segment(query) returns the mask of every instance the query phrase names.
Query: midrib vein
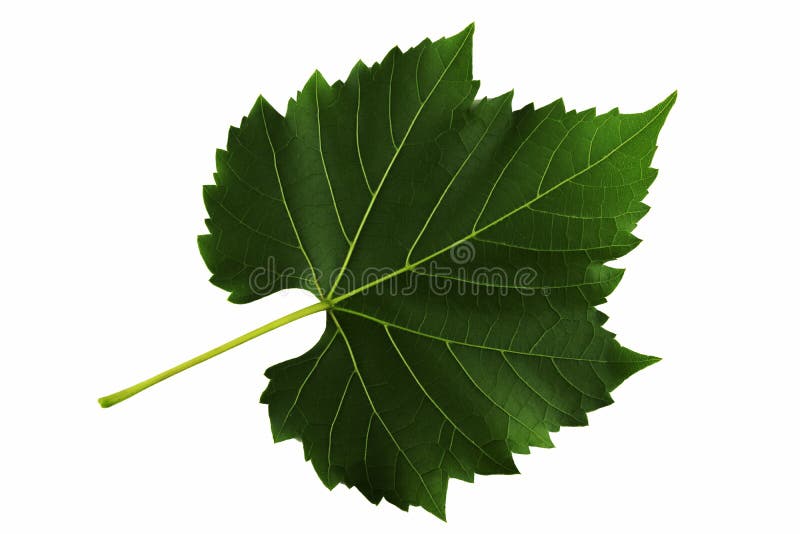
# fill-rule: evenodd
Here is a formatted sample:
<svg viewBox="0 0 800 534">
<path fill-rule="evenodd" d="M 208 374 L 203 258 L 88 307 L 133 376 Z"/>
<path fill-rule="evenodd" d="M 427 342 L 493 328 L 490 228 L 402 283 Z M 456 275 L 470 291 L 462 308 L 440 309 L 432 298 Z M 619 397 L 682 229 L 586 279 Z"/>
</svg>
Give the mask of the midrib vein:
<svg viewBox="0 0 800 534">
<path fill-rule="evenodd" d="M 643 126 L 620 144 L 601 158 L 579 171 L 559 182 L 550 188 L 539 194 L 529 201 L 521 205 L 482 227 L 477 229 L 419 260 L 371 282 L 330 300 L 331 291 L 327 297 L 332 305 L 339 303 L 369 288 L 382 283 L 394 277 L 414 269 L 447 251 L 457 244 L 473 238 L 543 198 L 560 187 L 592 169 L 616 153 L 631 141 L 637 137 L 660 117 L 670 106 L 671 102 L 665 102 L 663 108 Z M 343 272 L 339 274 L 340 279 Z"/>
<path fill-rule="evenodd" d="M 620 363 L 618 362 L 592 359 L 559 355 L 550 355 L 532 352 L 524 352 L 490 346 L 453 339 L 446 338 L 390 322 L 352 309 L 341 307 L 336 307 L 335 310 L 372 321 L 384 327 L 388 326 L 400 330 L 445 343 L 449 343 L 462 346 L 521 355 L 524 356 L 531 356 L 553 360 L 574 361 L 598 364 L 611 363 Z"/>
<path fill-rule="evenodd" d="M 377 410 L 361 373 L 357 364 L 356 359 L 348 338 L 335 315 L 330 309 L 329 314 L 342 338 L 350 356 L 354 371 L 364 392 L 373 414 L 381 424 L 392 442 L 417 476 L 422 486 L 430 499 L 432 504 L 441 516 L 444 512 L 439 506 L 424 478 L 414 463 L 412 463 L 405 450 L 399 444 L 380 414 Z"/>
<path fill-rule="evenodd" d="M 459 47 L 440 75 L 433 87 L 419 107 L 411 121 L 400 143 L 394 153 L 372 196 L 358 227 L 338 274 L 327 295 L 325 300 L 330 300 L 349 264 L 351 258 L 370 213 L 381 190 L 399 154 L 402 150 L 416 122 L 422 111 L 455 61 L 459 56 L 465 44 L 472 35 L 472 30 L 466 34 Z"/>
</svg>

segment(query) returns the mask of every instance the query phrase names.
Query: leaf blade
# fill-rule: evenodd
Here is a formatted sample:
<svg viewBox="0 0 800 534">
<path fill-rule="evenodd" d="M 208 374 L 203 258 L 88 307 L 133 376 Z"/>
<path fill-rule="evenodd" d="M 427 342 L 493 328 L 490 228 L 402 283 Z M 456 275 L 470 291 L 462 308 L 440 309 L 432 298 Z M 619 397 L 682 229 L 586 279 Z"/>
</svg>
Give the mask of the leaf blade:
<svg viewBox="0 0 800 534">
<path fill-rule="evenodd" d="M 266 370 L 269 383 L 260 400 L 268 405 L 275 441 L 297 437 L 325 486 L 354 485 L 374 504 L 384 498 L 402 508 L 417 505 L 444 519 L 448 478 L 472 481 L 474 474 L 516 473 L 512 453 L 527 453 L 530 446 L 553 447 L 549 434 L 563 426 L 586 426 L 588 412 L 612 403 L 610 392 L 632 374 L 658 360 L 622 347 L 604 326 L 607 317 L 597 309 L 618 284 L 624 271 L 604 265 L 632 250 L 640 241 L 631 233 L 648 208 L 642 202 L 657 172 L 650 167 L 658 133 L 675 99 L 675 93 L 644 114 L 568 112 L 560 100 L 538 109 L 531 104 L 513 112 L 510 92 L 496 98 L 473 101 L 479 84 L 471 76 L 472 24 L 454 37 L 424 42 L 402 53 L 397 47 L 372 68 L 358 62 L 346 80 L 330 84 L 316 71 L 282 117 L 259 98 L 260 129 L 252 111 L 229 137 L 228 150 L 219 154 L 216 181 L 207 194 L 209 235 L 198 238 L 214 283 L 229 291 L 234 302 L 248 302 L 287 287 L 311 288 L 330 306 L 325 334 L 310 352 Z M 256 270 L 272 283 L 265 288 L 252 285 Z M 467 247 L 468 262 L 458 256 L 459 247 Z"/>
</svg>

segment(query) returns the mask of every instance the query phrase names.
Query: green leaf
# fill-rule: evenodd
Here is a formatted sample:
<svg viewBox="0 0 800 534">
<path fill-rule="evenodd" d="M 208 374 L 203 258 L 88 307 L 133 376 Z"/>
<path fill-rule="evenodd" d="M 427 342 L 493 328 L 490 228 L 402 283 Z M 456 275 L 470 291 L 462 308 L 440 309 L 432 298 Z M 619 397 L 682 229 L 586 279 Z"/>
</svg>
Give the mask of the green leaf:
<svg viewBox="0 0 800 534">
<path fill-rule="evenodd" d="M 268 404 L 275 441 L 298 438 L 325 486 L 354 485 L 374 504 L 384 498 L 403 509 L 416 504 L 444 519 L 448 478 L 472 481 L 474 474 L 517 473 L 511 453 L 527 453 L 530 446 L 553 447 L 549 434 L 564 426 L 587 425 L 586 413 L 613 402 L 608 393 L 632 374 L 658 360 L 623 348 L 603 326 L 607 316 L 596 309 L 619 282 L 623 271 L 604 264 L 631 251 L 640 241 L 630 233 L 649 208 L 641 202 L 657 173 L 650 166 L 658 133 L 677 95 L 640 114 L 566 111 L 561 100 L 537 109 L 532 104 L 512 112 L 512 94 L 475 100 L 479 83 L 472 78 L 472 25 L 454 37 L 424 42 L 404 52 L 396 48 L 371 68 L 358 62 L 345 82 L 329 83 L 316 71 L 282 116 L 260 96 L 239 128 L 231 128 L 226 151 L 218 151 L 215 184 L 204 189 L 209 234 L 199 237 L 200 249 L 217 285 L 230 292 L 230 300 L 242 304 L 291 286 L 312 290 L 327 309 L 327 327 L 318 344 L 306 354 L 267 369 L 269 384 L 261 399 Z"/>
</svg>

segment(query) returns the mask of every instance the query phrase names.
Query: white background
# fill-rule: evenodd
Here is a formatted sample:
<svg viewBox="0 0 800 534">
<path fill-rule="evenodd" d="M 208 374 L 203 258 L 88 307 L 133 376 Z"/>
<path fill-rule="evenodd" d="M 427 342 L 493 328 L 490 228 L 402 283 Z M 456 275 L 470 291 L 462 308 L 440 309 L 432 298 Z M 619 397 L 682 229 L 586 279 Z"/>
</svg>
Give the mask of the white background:
<svg viewBox="0 0 800 534">
<path fill-rule="evenodd" d="M 0 530 L 7 532 L 213 532 L 360 531 L 393 532 L 498 531 L 630 533 L 685 532 L 798 532 L 798 337 L 797 210 L 800 200 L 796 15 L 788 3 L 693 5 L 641 2 L 403 2 L 352 4 L 339 0 L 322 4 L 278 2 L 169 5 L 164 3 L 19 2 L 0 11 L 0 203 L 2 306 L 0 401 Z M 661 134 L 654 165 L 662 170 L 646 202 L 653 207 L 636 232 L 645 243 L 619 262 L 628 272 L 604 309 L 624 345 L 665 359 L 626 382 L 615 393 L 616 404 L 591 414 L 589 428 L 564 429 L 553 437 L 557 447 L 517 458 L 522 476 L 477 477 L 475 484 L 451 482 L 447 524 L 416 508 L 407 514 L 385 503 L 375 508 L 353 489 L 324 489 L 295 441 L 273 445 L 265 406 L 258 404 L 266 366 L 303 353 L 321 333 L 323 317 L 313 316 L 271 333 L 108 410 L 99 409 L 95 397 L 115 391 L 312 301 L 306 293 L 281 294 L 246 306 L 231 305 L 209 282 L 194 240 L 204 230 L 201 185 L 212 181 L 214 153 L 260 92 L 280 110 L 316 67 L 331 81 L 346 76 L 355 60 L 378 61 L 395 43 L 406 49 L 423 38 L 454 34 L 475 20 L 475 66 L 484 96 L 515 88 L 515 107 L 564 97 L 569 108 L 642 112 L 678 88 L 679 98 Z"/>
</svg>

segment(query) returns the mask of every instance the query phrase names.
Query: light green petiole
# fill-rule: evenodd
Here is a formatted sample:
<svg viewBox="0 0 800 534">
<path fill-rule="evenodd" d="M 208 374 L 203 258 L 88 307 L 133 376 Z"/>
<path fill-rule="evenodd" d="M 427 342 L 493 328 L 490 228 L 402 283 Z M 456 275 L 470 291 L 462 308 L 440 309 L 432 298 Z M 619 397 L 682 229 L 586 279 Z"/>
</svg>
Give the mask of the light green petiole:
<svg viewBox="0 0 800 534">
<path fill-rule="evenodd" d="M 212 358 L 261 335 L 304 317 L 328 309 L 333 305 L 329 302 L 319 302 L 315 304 L 301 309 L 275 320 L 219 346 L 137 384 L 107 396 L 98 399 L 99 404 L 104 408 L 112 406 L 172 376 Z"/>
</svg>

